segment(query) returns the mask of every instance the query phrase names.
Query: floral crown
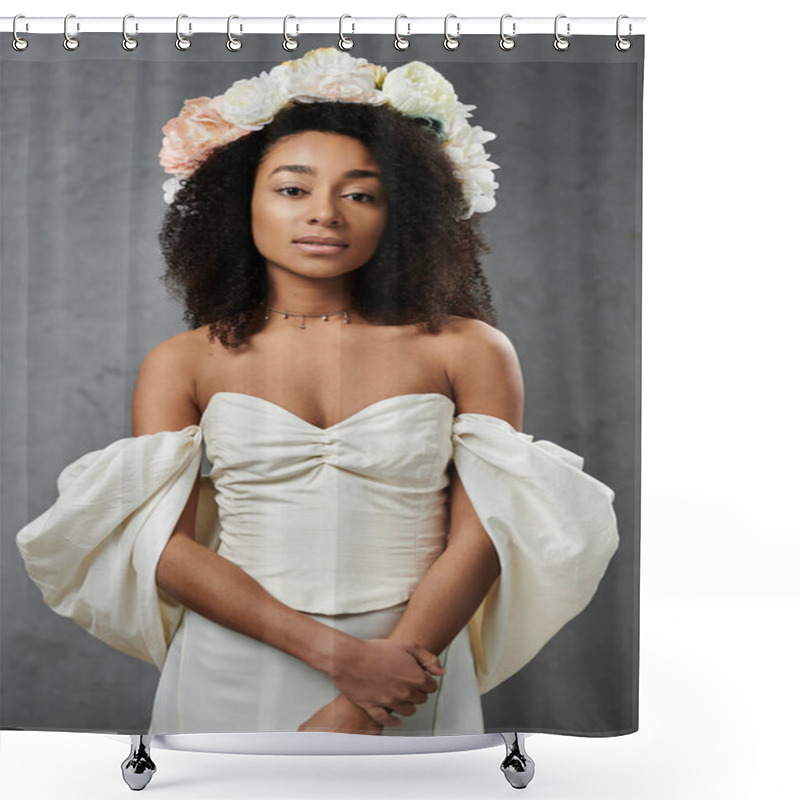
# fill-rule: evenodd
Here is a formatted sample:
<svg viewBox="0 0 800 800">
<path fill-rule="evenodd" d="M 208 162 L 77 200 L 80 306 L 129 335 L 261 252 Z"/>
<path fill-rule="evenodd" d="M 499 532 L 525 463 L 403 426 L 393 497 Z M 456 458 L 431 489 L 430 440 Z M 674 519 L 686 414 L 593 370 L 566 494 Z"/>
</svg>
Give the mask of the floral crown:
<svg viewBox="0 0 800 800">
<path fill-rule="evenodd" d="M 163 127 L 164 139 L 159 158 L 164 171 L 173 176 L 163 184 L 165 202 L 171 203 L 181 184 L 208 156 L 214 148 L 261 129 L 272 120 L 280 109 L 292 102 L 345 102 L 387 105 L 408 116 L 425 120 L 436 132 L 462 186 L 468 210 L 460 219 L 467 219 L 475 212 L 487 212 L 497 205 L 493 195 L 498 186 L 491 171 L 500 167 L 491 162 L 482 144 L 496 138 L 495 134 L 467 122 L 474 107 L 460 103 L 451 83 L 429 65 L 418 61 L 408 63 L 389 71 L 362 58 L 355 58 L 331 46 L 308 51 L 302 58 L 287 61 L 256 77 L 236 81 L 223 95 L 186 100 L 179 116 L 172 119 Z"/>
</svg>

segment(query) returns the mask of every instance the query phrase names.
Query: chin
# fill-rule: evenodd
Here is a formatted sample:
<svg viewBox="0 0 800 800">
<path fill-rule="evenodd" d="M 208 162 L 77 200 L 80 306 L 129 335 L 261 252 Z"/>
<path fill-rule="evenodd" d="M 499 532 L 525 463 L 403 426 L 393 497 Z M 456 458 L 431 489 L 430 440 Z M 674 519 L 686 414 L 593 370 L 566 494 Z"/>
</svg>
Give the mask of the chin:
<svg viewBox="0 0 800 800">
<path fill-rule="evenodd" d="M 293 274 L 301 277 L 321 279 L 333 279 L 353 273 L 362 266 L 341 266 L 323 262 L 321 258 L 316 264 L 310 264 L 307 262 L 300 264 L 282 264 L 274 262 L 269 262 L 273 267 Z"/>
</svg>

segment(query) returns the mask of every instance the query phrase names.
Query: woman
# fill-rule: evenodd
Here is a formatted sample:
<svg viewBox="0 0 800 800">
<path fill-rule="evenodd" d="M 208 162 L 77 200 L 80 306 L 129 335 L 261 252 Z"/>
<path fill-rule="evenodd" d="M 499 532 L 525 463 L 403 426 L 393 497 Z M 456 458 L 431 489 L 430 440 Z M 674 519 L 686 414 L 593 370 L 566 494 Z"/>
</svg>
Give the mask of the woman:
<svg viewBox="0 0 800 800">
<path fill-rule="evenodd" d="M 580 457 L 522 434 L 523 382 L 514 347 L 498 329 L 477 253 L 484 246 L 471 216 L 494 205 L 490 162 L 480 143 L 493 136 L 465 122 L 469 114 L 443 77 L 418 61 L 391 71 L 326 47 L 234 86 L 221 97 L 187 101 L 181 116 L 166 126 L 162 163 L 176 178 L 165 186 L 170 204 L 161 238 L 169 285 L 184 303 L 191 329 L 156 346 L 142 362 L 132 403 L 133 434 L 127 464 L 146 457 L 146 477 L 156 488 L 141 492 L 136 517 L 161 516 L 161 525 L 121 523 L 116 531 L 131 544 L 140 593 L 132 598 L 142 620 L 161 617 L 163 641 L 120 647 L 121 612 L 107 624 L 95 622 L 105 609 L 80 617 L 90 580 L 81 575 L 82 602 L 53 599 L 52 605 L 113 645 L 163 666 L 149 732 L 309 730 L 375 734 L 483 733 L 480 694 L 526 664 L 543 643 L 589 602 L 618 542 L 610 489 L 581 472 Z M 41 587 L 53 585 L 41 564 L 37 579 L 35 546 L 48 538 L 37 526 L 17 537 L 32 576 Z M 512 642 L 522 601 L 542 609 L 524 642 Z M 201 437 L 213 467 L 209 478 L 196 474 Z M 198 533 L 218 514 L 217 539 Z M 181 507 L 175 524 L 166 508 Z"/>
</svg>

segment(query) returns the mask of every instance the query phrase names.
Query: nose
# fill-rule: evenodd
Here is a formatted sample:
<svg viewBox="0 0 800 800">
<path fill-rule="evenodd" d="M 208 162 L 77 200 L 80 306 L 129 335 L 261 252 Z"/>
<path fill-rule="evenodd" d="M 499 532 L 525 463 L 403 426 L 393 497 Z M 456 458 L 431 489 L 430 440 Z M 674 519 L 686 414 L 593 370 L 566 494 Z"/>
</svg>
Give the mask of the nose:
<svg viewBox="0 0 800 800">
<path fill-rule="evenodd" d="M 341 212 L 336 202 L 330 198 L 320 193 L 314 206 L 311 213 L 310 222 L 323 225 L 337 225 L 341 223 Z"/>
</svg>

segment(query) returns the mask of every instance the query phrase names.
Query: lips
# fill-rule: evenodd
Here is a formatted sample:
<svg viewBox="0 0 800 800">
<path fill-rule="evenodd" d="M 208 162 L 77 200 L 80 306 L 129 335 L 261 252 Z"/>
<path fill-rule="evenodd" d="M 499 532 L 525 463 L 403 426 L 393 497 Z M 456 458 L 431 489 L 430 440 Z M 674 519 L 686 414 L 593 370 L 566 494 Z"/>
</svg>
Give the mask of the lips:
<svg viewBox="0 0 800 800">
<path fill-rule="evenodd" d="M 297 240 L 295 243 L 298 248 L 308 254 L 312 254 L 320 256 L 329 255 L 339 255 L 348 247 L 344 244 L 321 243 L 313 241 Z"/>
<path fill-rule="evenodd" d="M 334 245 L 344 247 L 348 246 L 344 241 L 331 237 L 322 237 L 310 236 L 295 240 L 297 243 L 301 243 L 325 245 Z"/>
</svg>

